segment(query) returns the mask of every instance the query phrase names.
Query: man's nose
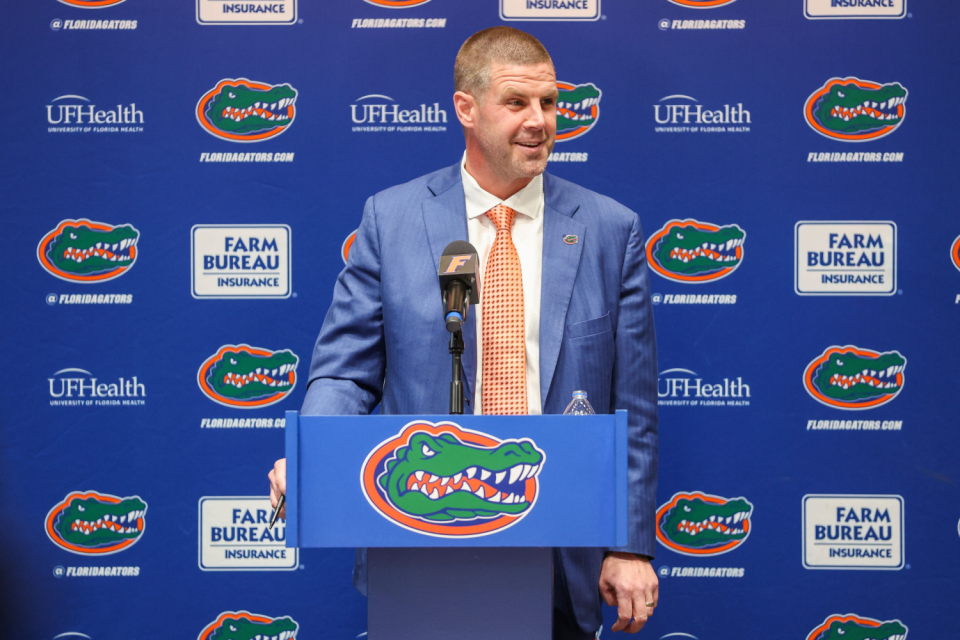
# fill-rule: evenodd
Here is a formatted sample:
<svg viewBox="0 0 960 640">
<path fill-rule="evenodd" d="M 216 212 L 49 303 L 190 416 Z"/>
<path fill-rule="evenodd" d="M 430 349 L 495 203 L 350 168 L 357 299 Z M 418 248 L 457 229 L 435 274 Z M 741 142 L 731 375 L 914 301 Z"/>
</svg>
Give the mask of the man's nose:
<svg viewBox="0 0 960 640">
<path fill-rule="evenodd" d="M 531 129 L 541 129 L 545 126 L 546 118 L 542 106 L 538 103 L 533 103 L 528 107 L 524 127 Z"/>
</svg>

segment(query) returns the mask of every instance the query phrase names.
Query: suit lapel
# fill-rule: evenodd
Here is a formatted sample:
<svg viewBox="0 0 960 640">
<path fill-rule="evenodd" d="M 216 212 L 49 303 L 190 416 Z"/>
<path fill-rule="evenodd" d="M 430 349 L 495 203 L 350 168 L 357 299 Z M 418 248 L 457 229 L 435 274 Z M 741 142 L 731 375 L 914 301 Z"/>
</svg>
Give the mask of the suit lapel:
<svg viewBox="0 0 960 640">
<path fill-rule="evenodd" d="M 578 272 L 583 244 L 586 240 L 586 227 L 571 217 L 580 206 L 575 202 L 565 201 L 558 189 L 552 188 L 554 183 L 551 175 L 545 174 L 545 197 L 543 233 L 543 257 L 541 287 L 540 332 L 539 348 L 540 354 L 540 371 L 541 404 L 545 405 L 557 364 L 563 336 L 567 311 Z M 563 240 L 570 235 L 577 237 L 572 245 Z"/>
<path fill-rule="evenodd" d="M 440 258 L 448 244 L 458 240 L 469 241 L 464 191 L 460 178 L 459 163 L 440 175 L 437 179 L 428 186 L 435 196 L 424 200 L 422 204 L 422 214 L 435 270 L 439 269 Z M 476 369 L 476 325 L 474 315 L 470 313 L 463 329 L 465 350 L 462 361 L 464 371 L 465 397 L 471 400 L 470 407 L 472 407 L 472 392 Z"/>
</svg>

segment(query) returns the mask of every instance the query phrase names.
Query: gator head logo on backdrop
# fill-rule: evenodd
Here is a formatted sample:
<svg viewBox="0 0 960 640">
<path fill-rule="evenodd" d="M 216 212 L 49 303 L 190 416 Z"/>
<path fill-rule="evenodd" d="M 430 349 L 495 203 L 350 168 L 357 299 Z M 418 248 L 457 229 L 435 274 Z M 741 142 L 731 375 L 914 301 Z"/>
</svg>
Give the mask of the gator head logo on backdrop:
<svg viewBox="0 0 960 640">
<path fill-rule="evenodd" d="M 365 0 L 367 3 L 382 7 L 393 8 L 408 8 L 424 4 L 431 0 Z"/>
<path fill-rule="evenodd" d="M 273 618 L 265 615 L 255 614 L 245 611 L 228 611 L 220 614 L 217 619 L 206 626 L 198 636 L 198 640 L 258 640 L 262 639 L 285 640 L 295 640 L 299 627 L 298 623 L 288 616 Z"/>
<path fill-rule="evenodd" d="M 669 0 L 674 4 L 690 8 L 705 9 L 714 8 L 730 4 L 736 0 Z"/>
<path fill-rule="evenodd" d="M 836 408 L 854 410 L 873 408 L 888 403 L 898 395 L 903 385 L 906 360 L 898 351 L 882 352 L 848 346 L 831 346 L 809 364 L 804 372 L 803 382 L 808 393 L 820 403 Z"/>
<path fill-rule="evenodd" d="M 139 231 L 129 224 L 115 226 L 86 219 L 68 219 L 60 222 L 56 228 L 46 234 L 38 244 L 37 257 L 42 267 L 51 274 L 63 280 L 84 283 L 104 282 L 118 277 L 132 267 L 137 257 L 137 243 L 139 239 Z"/>
<path fill-rule="evenodd" d="M 58 546 L 73 553 L 85 555 L 108 555 L 124 550 L 138 541 L 144 530 L 147 505 L 139 496 L 121 498 L 93 491 L 71 493 L 49 511 L 45 520 L 45 531 L 52 542 Z"/>
<path fill-rule="evenodd" d="M 902 122 L 905 115 L 905 103 L 908 91 L 900 83 L 881 84 L 852 77 L 831 79 L 822 87 L 809 96 L 804 106 L 804 116 L 809 126 L 825 137 L 848 142 L 858 142 L 876 139 L 892 133 Z"/>
<path fill-rule="evenodd" d="M 288 395 L 296 386 L 296 369 L 299 359 L 291 350 L 273 351 L 242 344 L 223 346 L 202 364 L 198 372 L 198 384 L 205 395 L 216 403 L 235 408 L 262 408 L 278 402 Z"/>
<path fill-rule="evenodd" d="M 675 552 L 691 556 L 719 555 L 730 551 L 742 544 L 750 534 L 753 505 L 743 497 L 729 499 L 696 491 L 691 493 L 679 492 L 659 508 L 656 515 L 656 534 L 659 542 Z"/>
<path fill-rule="evenodd" d="M 735 271 L 742 261 L 745 231 L 737 225 L 720 226 L 691 219 L 683 220 L 674 219 L 669 221 L 649 238 L 647 245 L 648 263 L 653 270 L 664 278 L 685 283 L 702 283 L 721 279 Z"/>
<path fill-rule="evenodd" d="M 809 633 L 806 640 L 907 640 L 908 628 L 898 619 L 883 622 L 853 614 L 832 614 L 824 622 Z"/>
<path fill-rule="evenodd" d="M 591 83 L 576 85 L 558 81 L 557 118 L 556 141 L 572 140 L 585 134 L 595 125 L 599 117 L 599 105 L 602 93 L 596 86 Z"/>
<path fill-rule="evenodd" d="M 954 241 L 951 247 L 951 260 L 954 266 L 960 271 L 960 235 Z"/>
<path fill-rule="evenodd" d="M 74 7 L 88 9 L 98 9 L 113 6 L 123 2 L 126 0 L 58 0 L 62 3 Z"/>
<path fill-rule="evenodd" d="M 370 505 L 387 519 L 407 529 L 428 535 L 453 538 L 487 535 L 511 526 L 524 517 L 535 505 L 539 489 L 538 475 L 545 460 L 545 453 L 530 439 L 502 441 L 487 434 L 462 428 L 455 424 L 414 421 L 405 426 L 399 435 L 384 441 L 368 454 L 360 474 L 362 490 Z"/>
<path fill-rule="evenodd" d="M 295 119 L 295 103 L 298 92 L 288 84 L 270 85 L 241 78 L 221 80 L 216 87 L 205 94 L 197 104 L 196 116 L 200 124 L 208 133 L 222 139 L 237 142 L 257 142 L 277 136 L 284 132 Z"/>
</svg>

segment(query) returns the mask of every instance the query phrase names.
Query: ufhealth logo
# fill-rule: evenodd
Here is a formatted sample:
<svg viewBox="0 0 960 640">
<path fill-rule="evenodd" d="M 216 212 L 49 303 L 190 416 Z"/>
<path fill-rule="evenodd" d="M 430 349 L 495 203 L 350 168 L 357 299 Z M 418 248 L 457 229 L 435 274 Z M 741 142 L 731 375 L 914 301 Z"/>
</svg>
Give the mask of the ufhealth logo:
<svg viewBox="0 0 960 640">
<path fill-rule="evenodd" d="M 285 521 L 279 519 L 273 529 L 268 528 L 272 511 L 269 498 L 261 496 L 213 496 L 199 499 L 199 569 L 206 571 L 294 570 L 298 565 L 298 548 L 286 548 Z"/>
<path fill-rule="evenodd" d="M 602 94 L 601 90 L 591 83 L 576 85 L 558 80 L 557 121 L 556 138 L 557 142 L 575 139 L 589 132 L 596 123 L 600 115 L 599 105 Z"/>
<path fill-rule="evenodd" d="M 841 78 L 834 77 L 827 81 L 824 85 L 809 96 L 804 106 L 804 117 L 808 125 L 816 132 L 831 139 L 849 142 L 860 142 L 878 139 L 888 135 L 900 126 L 905 116 L 905 102 L 909 92 L 899 83 L 882 84 L 853 77 Z"/>
<path fill-rule="evenodd" d="M 404 426 L 399 435 L 383 441 L 367 455 L 360 473 L 361 488 L 370 505 L 382 516 L 405 529 L 431 536 L 449 538 L 477 537 L 494 533 L 516 524 L 534 507 L 539 491 L 539 474 L 545 461 L 546 454 L 530 439 L 500 440 L 488 434 L 463 428 L 454 423 L 414 421 Z"/>
<path fill-rule="evenodd" d="M 880 352 L 849 345 L 829 347 L 806 367 L 803 377 L 804 386 L 812 398 L 825 405 L 846 410 L 858 410 L 874 408 L 891 402 L 901 392 L 904 382 L 904 371 L 907 361 L 898 351 Z"/>
<path fill-rule="evenodd" d="M 669 0 L 671 3 L 688 8 L 703 9 L 710 9 L 732 4 L 736 0 Z"/>
<path fill-rule="evenodd" d="M 196 109 L 197 120 L 203 129 L 214 136 L 228 141 L 246 143 L 263 141 L 280 135 L 293 123 L 296 113 L 295 103 L 298 93 L 290 84 L 272 85 L 240 78 L 222 80 L 199 100 Z"/>
<path fill-rule="evenodd" d="M 192 295 L 196 298 L 288 298 L 291 293 L 291 228 L 286 224 L 264 225 L 197 225 L 191 228 L 191 255 Z"/>
<path fill-rule="evenodd" d="M 46 116 L 49 133 L 64 133 L 143 132 L 144 117 L 143 112 L 137 109 L 135 102 L 128 105 L 118 104 L 114 108 L 100 109 L 89 98 L 71 93 L 54 98 L 46 107 Z"/>
<path fill-rule="evenodd" d="M 500 18 L 505 21 L 595 21 L 600 19 L 600 0 L 500 0 Z"/>
<path fill-rule="evenodd" d="M 803 566 L 808 569 L 898 570 L 904 567 L 904 501 L 900 495 L 811 495 L 803 497 Z"/>
<path fill-rule="evenodd" d="M 804 13 L 807 19 L 898 19 L 906 17 L 906 0 L 804 0 Z"/>
<path fill-rule="evenodd" d="M 381 94 L 369 94 L 356 99 L 350 107 L 353 132 L 418 132 L 422 131 L 445 132 L 448 119 L 447 113 L 437 101 L 431 105 L 423 103 L 414 108 L 405 109 L 392 97 Z"/>
<path fill-rule="evenodd" d="M 258 638 L 268 638 L 278 640 L 295 640 L 299 629 L 299 624 L 288 616 L 274 618 L 266 615 L 251 613 L 244 610 L 239 611 L 225 611 L 203 629 L 198 636 L 197 640 L 254 640 Z"/>
<path fill-rule="evenodd" d="M 724 554 L 740 546 L 750 534 L 753 505 L 743 497 L 729 499 L 699 491 L 677 493 L 656 511 L 656 536 L 661 544 L 675 552 L 690 556 L 710 556 Z"/>
<path fill-rule="evenodd" d="M 137 244 L 140 232 L 130 224 L 112 225 L 83 218 L 63 220 L 40 240 L 37 250 L 37 256 L 41 265 L 48 273 L 63 280 L 87 284 L 105 282 L 119 277 L 132 267 L 138 257 Z"/>
<path fill-rule="evenodd" d="M 117 378 L 104 383 L 89 371 L 79 368 L 67 368 L 58 371 L 48 378 L 50 406 L 145 406 L 145 385 L 139 381 L 137 376 Z"/>
<path fill-rule="evenodd" d="M 647 243 L 648 264 L 659 275 L 673 281 L 690 284 L 697 284 L 719 280 L 729 275 L 738 268 L 743 258 L 743 245 L 746 234 L 742 228 L 735 224 L 723 226 L 691 219 L 669 221 L 651 236 Z"/>
<path fill-rule="evenodd" d="M 352 246 L 355 241 L 358 230 L 355 230 L 349 234 L 342 244 L 341 249 L 341 257 L 345 265 L 348 261 L 350 251 Z"/>
<path fill-rule="evenodd" d="M 795 292 L 799 295 L 894 295 L 897 290 L 897 227 L 893 221 L 800 221 L 795 224 Z"/>
<path fill-rule="evenodd" d="M 680 94 L 664 96 L 653 105 L 656 126 L 654 130 L 658 133 L 750 133 L 751 112 L 744 108 L 742 103 L 738 103 L 734 106 L 725 103 L 722 109 L 709 109 L 692 96 Z"/>
<path fill-rule="evenodd" d="M 281 401 L 295 388 L 297 378 L 296 369 L 299 359 L 291 350 L 275 351 L 242 344 L 223 346 L 203 363 L 198 371 L 198 383 L 202 392 L 210 399 L 224 406 L 248 409 L 266 407 Z"/>
<path fill-rule="evenodd" d="M 202 25 L 229 25 L 234 24 L 257 25 L 289 25 L 297 23 L 297 0 L 245 0 L 241 2 L 232 2 L 228 0 L 197 0 L 196 17 L 197 22 Z"/>
<path fill-rule="evenodd" d="M 950 253 L 951 261 L 956 268 L 960 271 L 960 235 L 954 241 L 951 247 Z"/>
<path fill-rule="evenodd" d="M 127 549 L 140 539 L 144 531 L 147 503 L 138 496 L 120 498 L 116 496 L 95 491 L 71 492 L 49 511 L 45 519 L 45 532 L 54 544 L 69 552 L 82 555 L 110 555 Z"/>
<path fill-rule="evenodd" d="M 808 634 L 806 640 L 850 640 L 854 639 L 889 640 L 907 640 L 908 628 L 898 619 L 883 621 L 854 614 L 832 614 Z"/>
</svg>

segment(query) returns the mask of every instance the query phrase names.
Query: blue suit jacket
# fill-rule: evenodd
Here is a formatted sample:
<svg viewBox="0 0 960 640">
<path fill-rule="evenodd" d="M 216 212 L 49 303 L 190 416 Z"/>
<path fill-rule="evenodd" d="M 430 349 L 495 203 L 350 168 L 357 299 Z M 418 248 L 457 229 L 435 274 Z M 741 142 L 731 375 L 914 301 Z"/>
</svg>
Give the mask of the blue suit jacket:
<svg viewBox="0 0 960 640">
<path fill-rule="evenodd" d="M 629 544 L 620 550 L 654 556 L 655 500 L 657 469 L 657 382 L 656 349 L 643 235 L 637 215 L 615 201 L 545 173 L 539 367 L 543 413 L 562 413 L 576 389 L 586 390 L 597 413 L 629 410 Z M 469 239 L 460 163 L 382 192 L 369 199 L 347 263 L 339 278 L 313 354 L 303 415 L 366 415 L 379 404 L 383 414 L 448 414 L 449 405 L 449 352 L 437 274 L 440 256 L 450 242 Z M 560 584 L 568 586 L 568 603 L 584 631 L 596 631 L 602 620 L 597 586 L 604 549 L 561 549 Z M 472 313 L 464 327 L 465 352 L 463 358 L 466 412 L 471 412 L 477 364 L 477 327 Z M 574 244 L 564 242 L 565 236 L 577 236 Z"/>
</svg>

